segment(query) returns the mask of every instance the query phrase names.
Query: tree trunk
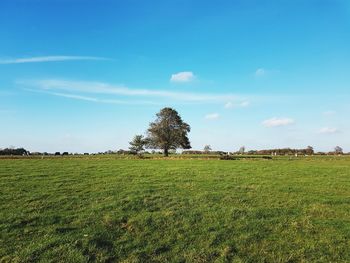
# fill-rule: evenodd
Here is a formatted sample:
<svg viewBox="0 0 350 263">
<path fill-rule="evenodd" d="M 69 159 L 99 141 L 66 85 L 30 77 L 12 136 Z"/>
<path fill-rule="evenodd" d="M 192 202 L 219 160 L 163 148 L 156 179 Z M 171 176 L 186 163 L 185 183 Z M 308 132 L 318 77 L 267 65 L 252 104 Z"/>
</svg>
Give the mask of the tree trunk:
<svg viewBox="0 0 350 263">
<path fill-rule="evenodd" d="M 169 153 L 167 148 L 165 148 L 164 151 L 164 156 L 167 157 L 168 157 Z"/>
</svg>

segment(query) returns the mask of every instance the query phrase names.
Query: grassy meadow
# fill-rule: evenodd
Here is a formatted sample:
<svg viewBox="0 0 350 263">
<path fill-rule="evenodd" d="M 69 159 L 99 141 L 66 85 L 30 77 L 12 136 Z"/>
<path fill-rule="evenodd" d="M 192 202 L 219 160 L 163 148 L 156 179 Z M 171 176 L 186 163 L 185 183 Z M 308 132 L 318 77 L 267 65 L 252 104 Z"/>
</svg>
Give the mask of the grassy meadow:
<svg viewBox="0 0 350 263">
<path fill-rule="evenodd" d="M 0 159 L 0 262 L 350 262 L 350 157 L 332 157 L 276 158 L 272 160 L 258 159 L 225 160 L 207 159 L 125 159 L 112 156 L 102 157 L 76 157 Z"/>
</svg>

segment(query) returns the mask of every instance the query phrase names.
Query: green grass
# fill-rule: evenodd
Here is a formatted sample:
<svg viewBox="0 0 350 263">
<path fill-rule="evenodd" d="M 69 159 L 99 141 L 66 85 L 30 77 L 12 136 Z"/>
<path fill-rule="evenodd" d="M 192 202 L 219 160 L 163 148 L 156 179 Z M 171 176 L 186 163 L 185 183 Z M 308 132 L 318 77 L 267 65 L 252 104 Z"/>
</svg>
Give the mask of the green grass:
<svg viewBox="0 0 350 263">
<path fill-rule="evenodd" d="M 230 161 L 210 160 L 176 160 L 124 159 L 86 157 L 80 158 L 22 159 L 0 159 L 0 262 L 350 262 L 350 157 L 335 157 L 263 160 L 247 159 Z"/>
</svg>

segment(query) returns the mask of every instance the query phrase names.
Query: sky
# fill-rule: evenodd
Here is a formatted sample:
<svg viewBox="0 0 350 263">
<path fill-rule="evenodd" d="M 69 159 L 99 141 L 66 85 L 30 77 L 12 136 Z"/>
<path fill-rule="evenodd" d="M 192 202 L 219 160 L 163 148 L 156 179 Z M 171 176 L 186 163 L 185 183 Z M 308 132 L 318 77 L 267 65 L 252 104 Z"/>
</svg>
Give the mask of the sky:
<svg viewBox="0 0 350 263">
<path fill-rule="evenodd" d="M 189 136 L 193 149 L 201 150 L 207 143 L 215 150 L 236 151 L 243 145 L 246 149 L 301 148 L 311 145 L 318 151 L 331 151 L 337 145 L 350 152 L 350 2 L 345 0 L 282 0 L 260 1 L 248 0 L 214 1 L 192 0 L 115 1 L 109 0 L 1 0 L 0 8 L 0 147 L 23 147 L 31 151 L 44 151 L 95 152 L 128 148 L 128 143 L 135 134 L 144 134 L 157 112 L 164 107 L 173 107 L 192 128 Z"/>
</svg>

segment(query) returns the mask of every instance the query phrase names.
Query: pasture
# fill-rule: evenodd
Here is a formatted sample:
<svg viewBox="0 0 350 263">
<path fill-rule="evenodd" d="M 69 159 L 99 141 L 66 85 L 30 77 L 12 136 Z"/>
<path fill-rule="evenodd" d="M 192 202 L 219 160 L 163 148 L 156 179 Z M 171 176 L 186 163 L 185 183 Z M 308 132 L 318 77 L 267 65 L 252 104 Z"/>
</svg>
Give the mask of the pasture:
<svg viewBox="0 0 350 263">
<path fill-rule="evenodd" d="M 256 159 L 229 160 L 201 159 L 126 159 L 109 156 L 105 157 L 62 157 L 42 159 L 0 159 L 0 240 L 0 262 L 350 262 L 350 157 L 332 157 L 276 158 L 272 160 Z"/>
</svg>

